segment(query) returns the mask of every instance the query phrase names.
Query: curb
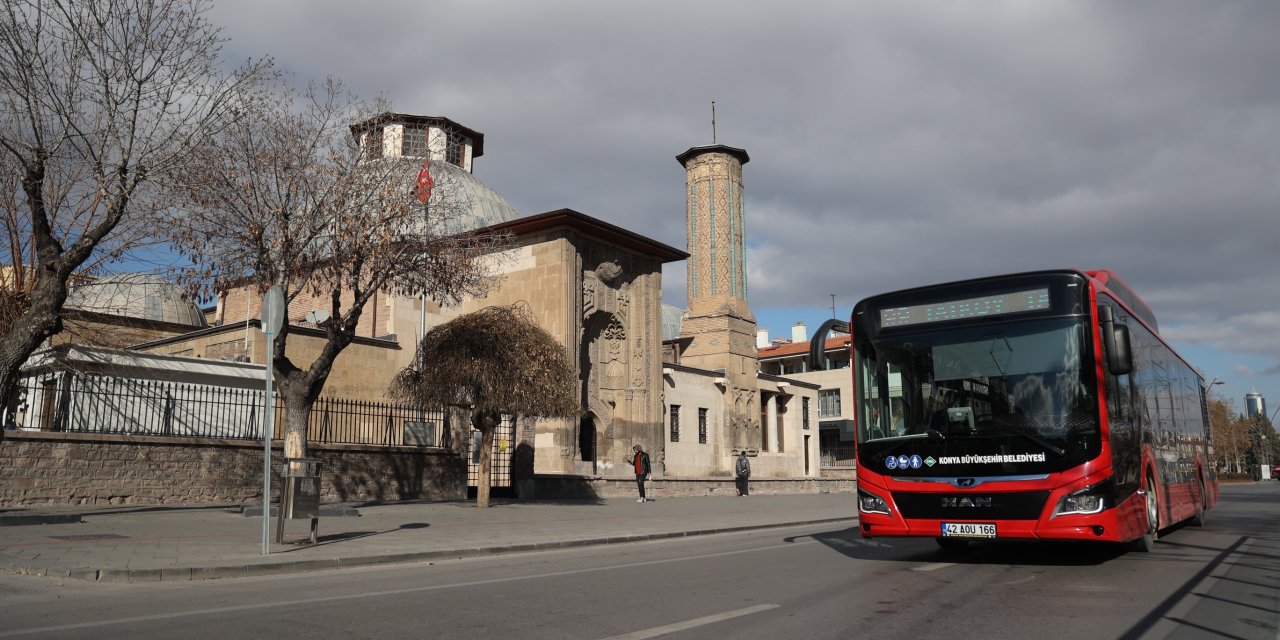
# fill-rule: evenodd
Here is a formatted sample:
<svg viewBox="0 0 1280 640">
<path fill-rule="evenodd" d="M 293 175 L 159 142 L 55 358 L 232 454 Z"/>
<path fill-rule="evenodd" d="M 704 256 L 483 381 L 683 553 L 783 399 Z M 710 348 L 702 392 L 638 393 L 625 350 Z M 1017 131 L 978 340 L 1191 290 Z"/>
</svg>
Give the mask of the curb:
<svg viewBox="0 0 1280 640">
<path fill-rule="evenodd" d="M 78 513 L 72 513 L 70 514 L 34 514 L 12 515 L 0 515 L 0 526 L 19 526 L 38 525 L 57 524 L 82 523 L 82 514 Z"/>
<path fill-rule="evenodd" d="M 549 542 L 504 545 L 463 549 L 424 551 L 357 557 L 259 563 L 230 566 L 208 566 L 136 569 L 97 569 L 82 567 L 68 568 L 44 565 L 35 560 L 25 561 L 17 558 L 0 556 L 0 569 L 11 573 L 109 583 L 183 581 L 249 577 L 390 564 L 402 564 L 447 559 L 458 559 L 566 549 L 579 547 L 660 540 L 767 529 L 835 523 L 856 520 L 856 515 L 812 520 L 646 534 L 625 535 Z"/>
</svg>

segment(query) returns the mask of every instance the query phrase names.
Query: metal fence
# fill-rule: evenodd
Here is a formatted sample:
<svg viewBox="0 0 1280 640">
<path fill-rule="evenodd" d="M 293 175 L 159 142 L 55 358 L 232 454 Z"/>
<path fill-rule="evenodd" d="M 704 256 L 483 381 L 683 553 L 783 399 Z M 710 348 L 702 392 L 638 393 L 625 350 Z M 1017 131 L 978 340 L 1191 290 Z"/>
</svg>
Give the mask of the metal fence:
<svg viewBox="0 0 1280 640">
<path fill-rule="evenodd" d="M 509 415 L 504 415 L 496 428 L 490 455 L 490 488 L 511 487 L 511 467 L 512 447 L 515 430 L 515 419 Z M 482 440 L 481 432 L 470 428 L 471 440 L 467 447 L 468 475 L 468 486 L 478 486 L 479 475 L 479 456 Z"/>
<path fill-rule="evenodd" d="M 843 445 L 834 445 L 823 443 L 820 446 L 820 461 L 821 467 L 830 468 L 852 467 L 856 466 L 855 453 L 855 448 L 853 444 Z"/>
<path fill-rule="evenodd" d="M 93 375 L 70 372 L 60 372 L 23 378 L 16 393 L 3 407 L 4 427 L 27 430 L 222 439 L 262 439 L 264 406 L 264 390 Z M 390 446 L 449 446 L 448 413 L 442 410 L 420 410 L 407 405 L 321 397 L 314 404 L 308 420 L 308 441 L 316 443 L 355 444 Z M 282 438 L 286 427 L 284 406 L 277 397 L 273 438 Z"/>
</svg>

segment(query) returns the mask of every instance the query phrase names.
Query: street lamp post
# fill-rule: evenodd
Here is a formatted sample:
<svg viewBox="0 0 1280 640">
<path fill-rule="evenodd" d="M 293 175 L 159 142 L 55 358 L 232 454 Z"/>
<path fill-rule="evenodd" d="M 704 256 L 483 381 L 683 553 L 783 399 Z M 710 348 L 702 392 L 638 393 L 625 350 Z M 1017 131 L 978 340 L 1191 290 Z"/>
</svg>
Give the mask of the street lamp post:
<svg viewBox="0 0 1280 640">
<path fill-rule="evenodd" d="M 1262 464 L 1262 475 L 1263 479 L 1271 479 L 1272 471 L 1269 454 L 1270 454 L 1266 435 L 1261 435 L 1263 463 Z M 1274 420 L 1277 414 L 1280 414 L 1280 406 L 1277 409 L 1268 420 L 1268 426 L 1274 428 Z"/>
<path fill-rule="evenodd" d="M 1210 402 L 1212 394 L 1213 387 L 1217 385 L 1222 385 L 1226 384 L 1215 376 L 1205 387 L 1205 396 L 1206 402 Z M 1209 424 L 1209 448 L 1211 463 L 1217 470 L 1216 455 L 1213 450 L 1213 425 Z M 1224 465 L 1223 470 L 1227 469 L 1224 460 Z"/>
<path fill-rule="evenodd" d="M 1266 435 L 1260 435 L 1261 445 L 1261 454 L 1262 458 L 1260 472 L 1260 478 L 1263 480 L 1271 480 L 1271 469 L 1269 461 L 1269 454 Z"/>
</svg>

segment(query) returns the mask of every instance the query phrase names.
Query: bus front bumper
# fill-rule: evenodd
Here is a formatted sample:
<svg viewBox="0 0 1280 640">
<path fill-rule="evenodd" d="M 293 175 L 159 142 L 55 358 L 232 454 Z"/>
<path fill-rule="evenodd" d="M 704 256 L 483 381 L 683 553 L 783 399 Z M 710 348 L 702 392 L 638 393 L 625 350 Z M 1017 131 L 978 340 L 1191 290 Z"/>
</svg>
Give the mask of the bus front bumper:
<svg viewBox="0 0 1280 640">
<path fill-rule="evenodd" d="M 1093 514 L 1053 516 L 1052 511 L 1058 501 L 1051 499 L 1038 520 L 1004 520 L 983 518 L 980 514 L 970 518 L 936 519 L 905 519 L 891 505 L 890 514 L 859 512 L 859 529 L 863 538 L 890 537 L 955 537 L 971 539 L 1060 540 L 1123 542 L 1132 540 L 1142 535 L 1145 522 L 1143 497 L 1137 494 L 1112 508 Z M 995 528 L 986 527 L 950 526 L 948 525 L 991 525 Z"/>
</svg>

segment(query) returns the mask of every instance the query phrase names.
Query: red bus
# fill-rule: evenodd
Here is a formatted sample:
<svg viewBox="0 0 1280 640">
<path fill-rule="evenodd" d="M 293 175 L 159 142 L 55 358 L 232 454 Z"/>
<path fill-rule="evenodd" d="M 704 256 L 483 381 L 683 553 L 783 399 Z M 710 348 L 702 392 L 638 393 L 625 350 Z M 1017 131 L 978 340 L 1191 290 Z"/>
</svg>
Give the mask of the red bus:
<svg viewBox="0 0 1280 640">
<path fill-rule="evenodd" d="M 1162 529 L 1185 520 L 1200 526 L 1219 495 L 1209 456 L 1209 428 L 1204 378 L 1160 337 L 1154 313 L 1111 271 L 1056 270 L 998 276 L 910 289 L 870 297 L 855 305 L 850 324 L 856 429 L 857 491 L 861 534 L 865 537 L 922 536 L 935 538 L 944 549 L 962 549 L 973 539 L 1088 540 L 1124 543 L 1147 552 Z M 829 327 L 824 325 L 812 343 L 822 345 Z"/>
</svg>

